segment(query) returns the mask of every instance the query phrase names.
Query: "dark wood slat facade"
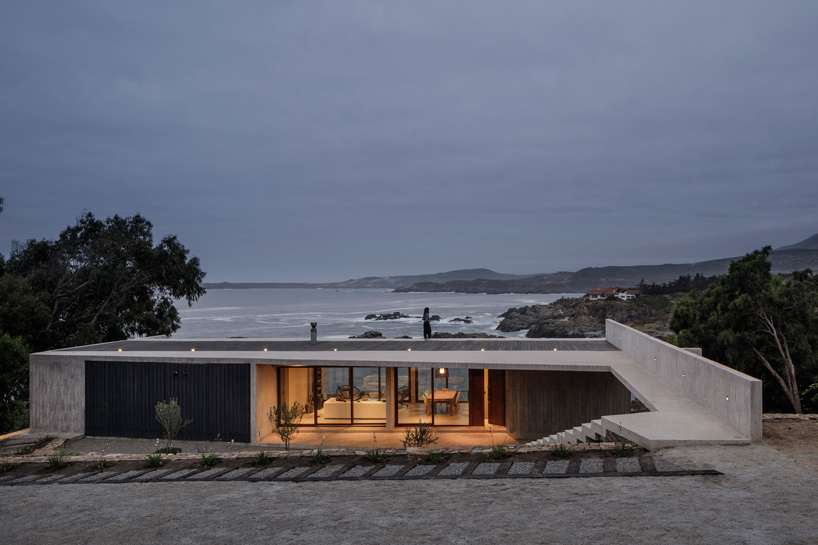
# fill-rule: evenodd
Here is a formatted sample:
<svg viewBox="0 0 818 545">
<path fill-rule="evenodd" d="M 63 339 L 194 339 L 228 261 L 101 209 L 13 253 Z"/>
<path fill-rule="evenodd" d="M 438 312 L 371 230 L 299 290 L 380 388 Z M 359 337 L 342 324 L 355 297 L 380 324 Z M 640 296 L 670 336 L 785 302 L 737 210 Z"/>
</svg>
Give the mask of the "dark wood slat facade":
<svg viewBox="0 0 818 545">
<path fill-rule="evenodd" d="M 162 438 L 163 430 L 154 417 L 156 402 L 177 398 L 184 418 L 192 419 L 192 423 L 181 430 L 178 440 L 214 441 L 217 434 L 222 441 L 250 442 L 250 364 L 177 364 L 160 362 L 86 361 L 85 396 L 86 402 L 85 421 L 86 435 L 143 438 Z"/>
</svg>

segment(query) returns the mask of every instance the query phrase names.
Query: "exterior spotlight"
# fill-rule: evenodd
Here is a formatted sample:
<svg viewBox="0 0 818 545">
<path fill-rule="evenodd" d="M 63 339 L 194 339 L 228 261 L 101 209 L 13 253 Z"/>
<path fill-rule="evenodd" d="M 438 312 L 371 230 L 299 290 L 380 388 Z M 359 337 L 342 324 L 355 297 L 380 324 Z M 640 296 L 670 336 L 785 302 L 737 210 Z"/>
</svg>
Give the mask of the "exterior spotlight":
<svg viewBox="0 0 818 545">
<path fill-rule="evenodd" d="M 118 352 L 122 352 L 123 351 L 121 347 L 119 349 L 118 347 Z"/>
<path fill-rule="evenodd" d="M 195 348 L 191 348 L 191 352 L 195 352 Z"/>
<path fill-rule="evenodd" d="M 339 350 L 336 348 L 334 348 L 333 351 L 336 352 Z"/>
<path fill-rule="evenodd" d="M 682 378 L 685 378 L 686 375 L 684 374 L 682 374 Z"/>
<path fill-rule="evenodd" d="M 409 348 L 406 350 L 410 352 L 413 350 L 410 348 Z"/>
<path fill-rule="evenodd" d="M 729 396 L 726 396 L 725 399 L 729 401 L 730 397 L 729 399 Z"/>
<path fill-rule="evenodd" d="M 486 350 L 483 348 L 481 348 L 481 352 L 484 352 Z"/>
<path fill-rule="evenodd" d="M 557 351 L 558 350 L 555 346 L 553 349 L 553 351 Z"/>
<path fill-rule="evenodd" d="M 267 352 L 268 350 L 267 346 L 266 348 L 265 346 L 263 349 L 264 352 Z"/>
</svg>

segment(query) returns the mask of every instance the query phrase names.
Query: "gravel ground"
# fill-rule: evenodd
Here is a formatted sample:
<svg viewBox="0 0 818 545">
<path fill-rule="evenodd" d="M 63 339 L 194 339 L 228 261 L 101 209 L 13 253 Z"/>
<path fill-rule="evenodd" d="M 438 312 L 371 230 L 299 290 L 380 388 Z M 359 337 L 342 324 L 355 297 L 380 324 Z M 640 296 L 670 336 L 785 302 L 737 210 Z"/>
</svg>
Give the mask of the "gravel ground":
<svg viewBox="0 0 818 545">
<path fill-rule="evenodd" d="M 670 449 L 658 454 L 673 465 L 720 470 L 724 476 L 605 478 L 387 481 L 277 482 L 170 482 L 115 484 L 58 484 L 5 487 L 0 498 L 0 523 L 5 544 L 77 543 L 310 543 L 314 542 L 375 543 L 410 541 L 414 543 L 618 543 L 777 544 L 804 545 L 817 543 L 818 473 L 766 444 L 734 447 L 693 447 Z"/>
</svg>

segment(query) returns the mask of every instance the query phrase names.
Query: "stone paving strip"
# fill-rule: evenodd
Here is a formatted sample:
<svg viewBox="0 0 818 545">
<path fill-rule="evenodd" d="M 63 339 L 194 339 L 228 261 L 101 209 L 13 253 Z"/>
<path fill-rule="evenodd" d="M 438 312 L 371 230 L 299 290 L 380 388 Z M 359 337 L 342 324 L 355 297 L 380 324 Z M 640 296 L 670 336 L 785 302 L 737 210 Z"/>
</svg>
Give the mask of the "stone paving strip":
<svg viewBox="0 0 818 545">
<path fill-rule="evenodd" d="M 376 480 L 458 478 L 539 478 L 665 476 L 700 475 L 722 475 L 717 471 L 684 469 L 661 458 L 646 455 L 632 458 L 596 458 L 519 462 L 508 460 L 500 462 L 484 461 L 431 464 L 400 463 L 314 465 L 289 468 L 276 467 L 262 468 L 251 467 L 229 468 L 139 469 L 118 472 L 115 468 L 102 471 L 89 471 L 68 475 L 59 473 L 34 473 L 0 480 L 0 486 L 79 483 L 104 483 L 116 484 L 150 482 L 211 481 L 245 481 L 249 482 L 294 481 L 299 482 L 316 481 L 372 479 Z"/>
</svg>

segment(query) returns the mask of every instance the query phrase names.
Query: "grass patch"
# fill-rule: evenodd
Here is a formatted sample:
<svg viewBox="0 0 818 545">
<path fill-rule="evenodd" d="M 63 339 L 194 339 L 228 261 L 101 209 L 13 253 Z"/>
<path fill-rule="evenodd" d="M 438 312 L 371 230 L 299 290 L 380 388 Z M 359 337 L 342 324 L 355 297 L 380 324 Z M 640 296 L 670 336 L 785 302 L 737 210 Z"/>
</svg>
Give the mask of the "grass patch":
<svg viewBox="0 0 818 545">
<path fill-rule="evenodd" d="M 19 449 L 14 453 L 17 455 L 28 455 L 44 447 L 50 442 L 56 438 L 52 436 L 46 436 L 37 440 L 34 444 Z"/>
<path fill-rule="evenodd" d="M 49 468 L 53 470 L 59 470 L 63 469 L 69 465 L 68 461 L 65 459 L 68 455 L 67 451 L 64 448 L 52 455 L 48 459 Z"/>
<path fill-rule="evenodd" d="M 153 454 L 147 455 L 146 459 L 146 463 L 149 468 L 157 468 L 162 466 L 165 462 L 160 453 Z"/>
<path fill-rule="evenodd" d="M 503 445 L 496 445 L 498 446 L 493 446 L 487 455 L 489 459 L 498 460 L 504 458 L 507 454 L 507 448 Z"/>
<path fill-rule="evenodd" d="M 165 447 L 158 449 L 154 452 L 157 454 L 176 454 L 181 452 L 183 450 L 179 447 Z"/>
<path fill-rule="evenodd" d="M 205 467 L 213 467 L 221 461 L 221 458 L 215 453 L 206 452 L 201 454 L 201 458 L 199 464 L 200 466 Z"/>
<path fill-rule="evenodd" d="M 264 451 L 261 451 L 255 455 L 251 460 L 253 465 L 260 466 L 265 466 L 270 464 L 273 460 L 271 456 Z"/>
<path fill-rule="evenodd" d="M 553 445 L 550 450 L 551 454 L 559 458 L 565 458 L 569 457 L 572 453 L 571 447 L 563 443 L 558 443 L 560 444 Z"/>
<path fill-rule="evenodd" d="M 441 463 L 446 462 L 448 458 L 446 454 L 439 450 L 434 450 L 429 453 L 428 458 L 432 463 L 437 464 Z"/>
<path fill-rule="evenodd" d="M 15 466 L 13 457 L 7 455 L 0 458 L 0 473 L 4 473 L 12 470 Z"/>
</svg>

